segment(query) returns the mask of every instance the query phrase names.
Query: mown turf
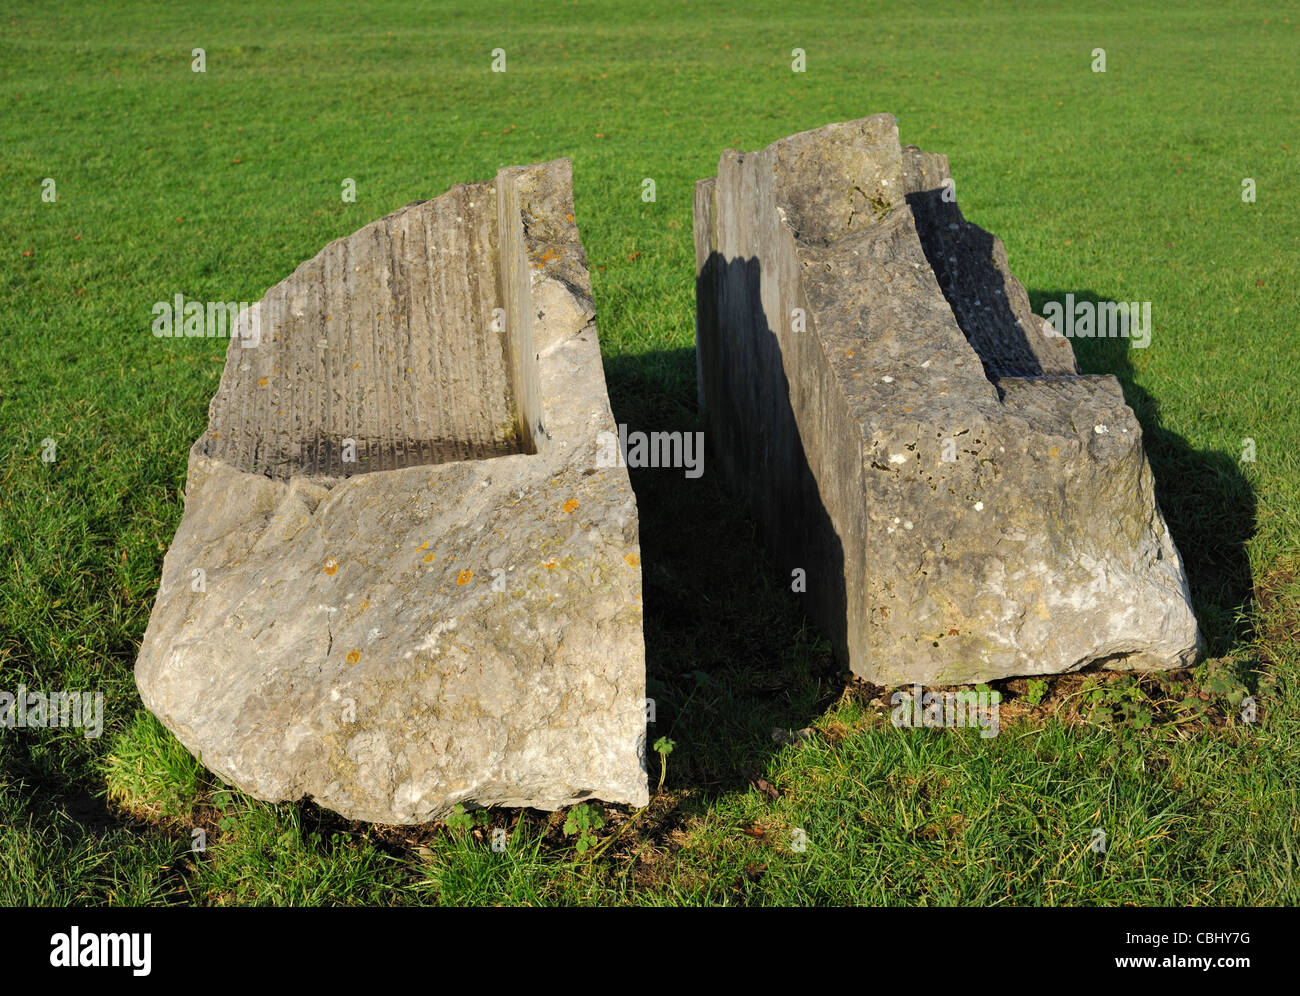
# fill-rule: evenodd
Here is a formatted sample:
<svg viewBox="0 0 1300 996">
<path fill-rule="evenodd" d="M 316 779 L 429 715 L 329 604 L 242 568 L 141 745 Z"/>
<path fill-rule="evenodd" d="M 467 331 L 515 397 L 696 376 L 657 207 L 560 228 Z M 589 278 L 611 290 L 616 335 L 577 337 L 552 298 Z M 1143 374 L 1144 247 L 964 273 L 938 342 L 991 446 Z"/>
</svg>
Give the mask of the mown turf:
<svg viewBox="0 0 1300 996">
<path fill-rule="evenodd" d="M 0 687 L 104 691 L 106 732 L 95 740 L 69 730 L 0 730 L 0 903 L 1296 903 L 1300 813 L 1294 787 L 1300 719 L 1300 435 L 1296 162 L 1298 16 L 1295 6 L 1125 2 L 1029 13 L 1009 5 L 480 3 L 436 8 L 395 3 L 17 4 L 0 24 L 0 527 Z M 752 525 L 712 482 L 671 471 L 634 471 L 642 524 L 646 635 L 657 736 L 673 738 L 665 792 L 641 815 L 610 811 L 593 859 L 544 814 L 495 812 L 452 826 L 399 830 L 351 826 L 309 805 L 267 806 L 213 784 L 141 710 L 130 673 L 180 507 L 187 448 L 202 430 L 224 357 L 224 341 L 154 339 L 151 305 L 174 297 L 252 301 L 329 241 L 406 204 L 513 164 L 570 156 L 615 416 L 635 429 L 694 429 L 692 189 L 726 147 L 757 148 L 789 133 L 885 110 L 897 114 L 903 139 L 949 155 L 965 215 L 1000 236 L 1036 307 L 1063 297 L 1152 301 L 1154 336 L 1145 350 L 1119 340 L 1075 343 L 1085 371 L 1116 373 L 1142 422 L 1162 504 L 1184 557 L 1214 662 L 1171 682 L 1085 684 L 1062 678 L 1035 708 L 1024 683 L 1009 683 L 1003 732 L 894 730 L 878 690 L 848 684 L 755 543 Z M 812 727 L 810 740 L 780 747 L 769 730 Z M 1244 725 L 1238 709 L 1253 692 L 1260 721 Z M 207 73 L 190 72 L 193 48 L 206 49 Z M 790 72 L 793 48 L 807 51 L 807 73 Z M 495 827 L 510 831 L 505 853 L 490 850 Z M 506 49 L 507 73 L 489 71 L 496 47 Z M 1255 179 L 1257 202 L 1242 203 L 1242 179 Z M 343 179 L 356 180 L 356 203 L 340 200 Z M 57 202 L 41 201 L 44 178 L 55 179 Z M 1090 71 L 1097 47 L 1106 49 L 1106 73 Z M 643 178 L 655 179 L 657 200 L 642 201 Z"/>
</svg>

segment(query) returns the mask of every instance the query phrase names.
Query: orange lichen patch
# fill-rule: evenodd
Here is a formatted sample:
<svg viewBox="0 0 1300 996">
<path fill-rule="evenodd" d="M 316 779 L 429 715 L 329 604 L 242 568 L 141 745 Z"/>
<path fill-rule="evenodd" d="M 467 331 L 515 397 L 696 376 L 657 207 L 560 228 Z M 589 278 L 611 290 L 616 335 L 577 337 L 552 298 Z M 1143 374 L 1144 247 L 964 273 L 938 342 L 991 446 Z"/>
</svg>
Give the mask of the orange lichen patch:
<svg viewBox="0 0 1300 996">
<path fill-rule="evenodd" d="M 332 576 L 337 572 L 339 565 L 335 559 L 331 557 L 326 560 L 323 566 L 323 569 L 326 574 Z"/>
<path fill-rule="evenodd" d="M 570 499 L 563 504 L 563 510 L 567 513 L 571 513 L 579 507 L 579 502 L 575 499 Z"/>
<path fill-rule="evenodd" d="M 640 556 L 634 553 L 629 553 L 624 558 L 628 565 L 634 567 L 640 566 Z"/>
<path fill-rule="evenodd" d="M 422 550 L 427 549 L 428 545 L 428 541 L 426 541 L 416 548 L 417 553 Z"/>
<path fill-rule="evenodd" d="M 457 586 L 463 586 L 469 583 L 473 577 L 473 572 L 470 570 L 464 570 L 457 574 Z"/>
<path fill-rule="evenodd" d="M 360 659 L 360 653 L 356 650 L 351 650 L 346 656 L 346 660 L 349 665 L 356 665 Z"/>
<path fill-rule="evenodd" d="M 545 569 L 550 570 L 556 567 L 558 562 L 556 558 L 552 558 L 548 560 L 543 562 L 542 565 Z"/>
<path fill-rule="evenodd" d="M 262 376 L 257 382 L 258 386 L 263 387 L 267 386 L 268 382 L 268 378 Z"/>
<path fill-rule="evenodd" d="M 434 561 L 436 557 L 436 553 L 430 552 L 423 558 L 425 563 L 430 563 Z"/>
<path fill-rule="evenodd" d="M 370 600 L 366 599 L 368 600 L 363 600 L 360 604 L 361 611 L 365 611 L 371 605 Z"/>
<path fill-rule="evenodd" d="M 532 263 L 532 268 L 537 269 L 543 268 L 546 264 L 557 260 L 561 258 L 561 254 L 548 247 L 542 252 L 540 256 L 535 258 L 536 261 Z"/>
</svg>

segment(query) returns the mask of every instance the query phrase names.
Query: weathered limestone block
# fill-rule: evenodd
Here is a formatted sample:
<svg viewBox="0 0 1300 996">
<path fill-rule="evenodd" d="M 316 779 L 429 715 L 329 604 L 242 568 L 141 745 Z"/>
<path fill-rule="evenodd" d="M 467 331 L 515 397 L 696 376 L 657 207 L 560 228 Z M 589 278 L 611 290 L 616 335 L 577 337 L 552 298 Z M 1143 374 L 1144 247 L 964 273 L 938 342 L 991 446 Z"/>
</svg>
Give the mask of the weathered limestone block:
<svg viewBox="0 0 1300 996">
<path fill-rule="evenodd" d="M 495 181 L 458 186 L 434 200 L 414 204 L 329 245 L 255 305 L 261 343 L 252 349 L 233 338 L 207 431 L 190 451 L 185 513 L 170 550 L 135 672 L 144 703 L 215 773 L 261 800 L 311 799 L 350 818 L 393 824 L 435 820 L 458 803 L 557 808 L 591 797 L 638 806 L 647 800 L 638 515 L 626 469 L 596 467 L 596 434 L 615 430 L 605 386 L 585 258 L 573 216 L 570 163 L 558 161 L 502 170 Z"/>
<path fill-rule="evenodd" d="M 1122 669 L 1174 668 L 1194 662 L 1200 641 L 1182 563 L 1159 510 L 1138 424 L 1113 376 L 1079 376 L 1068 339 L 1049 335 L 1008 268 L 1002 243 L 965 220 L 943 196 L 947 159 L 900 146 L 893 117 L 881 115 L 790 136 L 757 153 L 724 152 L 716 177 L 696 185 L 698 393 L 708 419 L 712 464 L 748 503 L 783 571 L 806 570 L 808 611 L 855 673 L 876 683 L 963 683 L 1076 670 L 1092 665 Z"/>
</svg>

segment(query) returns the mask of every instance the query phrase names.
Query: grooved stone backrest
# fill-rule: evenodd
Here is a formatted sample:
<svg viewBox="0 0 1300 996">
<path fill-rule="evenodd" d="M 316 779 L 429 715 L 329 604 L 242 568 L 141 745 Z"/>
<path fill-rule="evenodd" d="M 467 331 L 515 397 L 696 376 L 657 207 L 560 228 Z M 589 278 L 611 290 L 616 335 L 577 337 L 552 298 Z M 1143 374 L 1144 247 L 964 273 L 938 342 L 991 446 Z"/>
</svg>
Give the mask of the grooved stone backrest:
<svg viewBox="0 0 1300 996">
<path fill-rule="evenodd" d="M 210 407 L 209 431 L 198 442 L 199 451 L 248 472 L 276 478 L 345 475 L 533 451 L 530 435 L 520 421 L 514 385 L 535 377 L 528 312 L 517 299 L 528 290 L 519 232 L 500 232 L 497 183 L 460 185 L 438 199 L 413 204 L 331 244 L 269 292 L 255 310 L 261 342 L 251 347 L 233 338 L 222 383 Z M 521 258 L 503 266 L 500 245 Z M 519 229 L 518 210 L 503 216 Z M 522 336 L 522 348 L 512 348 L 510 335 Z"/>
</svg>

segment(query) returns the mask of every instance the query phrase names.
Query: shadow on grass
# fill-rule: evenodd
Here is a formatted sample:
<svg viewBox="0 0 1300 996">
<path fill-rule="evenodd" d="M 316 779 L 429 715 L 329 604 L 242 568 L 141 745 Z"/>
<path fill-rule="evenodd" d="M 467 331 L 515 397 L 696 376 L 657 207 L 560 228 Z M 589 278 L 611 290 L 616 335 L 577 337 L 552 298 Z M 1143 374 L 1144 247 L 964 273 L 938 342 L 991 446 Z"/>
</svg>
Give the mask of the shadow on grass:
<svg viewBox="0 0 1300 996">
<path fill-rule="evenodd" d="M 691 480 L 681 468 L 628 469 L 639 510 L 648 696 L 655 700 L 656 716 L 646 735 L 649 744 L 666 735 L 677 745 L 668 760 L 666 789 L 701 789 L 710 794 L 741 789 L 764 771 L 768 758 L 780 748 L 771 731 L 802 729 L 823 713 L 843 692 L 846 673 L 834 663 L 830 645 L 805 621 L 803 607 L 761 542 L 757 525 L 710 471 L 716 447 L 708 437 L 703 476 Z M 615 420 L 631 431 L 702 432 L 705 426 L 685 399 L 694 396 L 696 361 L 692 348 L 605 359 L 606 373 Z M 650 751 L 651 791 L 658 781 L 659 759 Z"/>
</svg>

